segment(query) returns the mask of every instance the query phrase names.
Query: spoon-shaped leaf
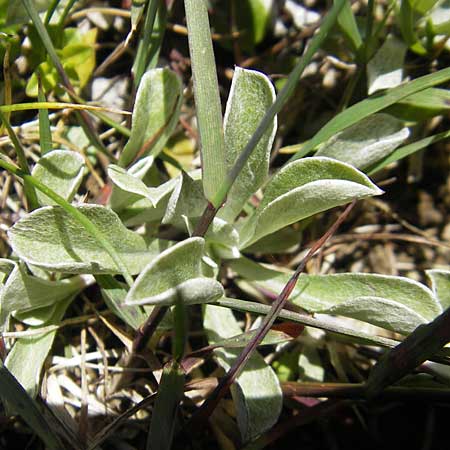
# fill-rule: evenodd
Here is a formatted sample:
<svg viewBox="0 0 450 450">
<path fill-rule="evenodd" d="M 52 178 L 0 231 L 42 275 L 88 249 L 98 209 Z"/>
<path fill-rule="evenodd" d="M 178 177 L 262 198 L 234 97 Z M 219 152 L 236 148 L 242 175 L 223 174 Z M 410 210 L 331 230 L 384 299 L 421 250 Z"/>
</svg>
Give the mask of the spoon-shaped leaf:
<svg viewBox="0 0 450 450">
<path fill-rule="evenodd" d="M 315 156 L 329 157 L 350 164 L 359 169 L 363 169 L 372 165 L 388 155 L 404 141 L 409 137 L 409 131 L 400 120 L 386 114 L 374 114 L 352 126 L 337 134 L 321 145 Z"/>
<path fill-rule="evenodd" d="M 103 246 L 86 231 L 73 217 L 59 206 L 41 208 L 23 217 L 8 232 L 10 243 L 17 255 L 26 262 L 53 271 L 73 273 L 118 273 L 117 266 Z M 81 205 L 76 208 L 91 221 L 103 235 L 108 237 L 112 246 L 121 257 L 129 271 L 133 274 L 139 273 L 154 257 L 155 253 L 149 251 L 143 238 L 136 233 L 125 228 L 116 214 L 108 208 L 97 205 Z"/>
<path fill-rule="evenodd" d="M 119 166 L 126 167 L 137 159 L 150 153 L 155 156 L 160 152 L 171 135 L 178 119 L 182 98 L 182 90 L 181 81 L 175 73 L 166 68 L 147 71 L 142 78 L 137 92 L 135 105 L 133 110 L 131 135 L 119 159 Z"/>
<path fill-rule="evenodd" d="M 359 199 L 374 195 L 378 195 L 383 192 L 373 184 L 368 177 L 350 165 L 327 158 L 321 157 L 315 157 L 294 161 L 283 167 L 272 179 L 267 186 L 261 203 L 253 215 L 244 224 L 241 230 L 241 248 L 245 248 L 262 237 L 272 233 L 288 225 L 333 207 L 345 204 L 354 199 Z"/>
<path fill-rule="evenodd" d="M 259 72 L 236 67 L 225 112 L 224 123 L 224 132 L 226 155 L 228 169 L 230 169 L 255 131 L 268 109 L 275 102 L 275 92 L 272 84 L 266 76 Z M 233 221 L 240 212 L 243 206 L 250 196 L 263 184 L 268 174 L 270 153 L 277 126 L 277 120 L 275 116 L 244 166 L 229 192 L 224 207 L 219 211 L 219 216 L 229 222 Z"/>
<path fill-rule="evenodd" d="M 235 405 L 238 424 L 244 441 L 250 440 L 270 428 L 277 422 L 282 406 L 282 395 L 279 381 L 271 367 L 267 365 L 259 354 L 254 352 L 246 364 L 245 369 L 237 378 L 236 383 L 232 386 L 231 391 Z M 204 323 L 210 344 L 214 344 L 242 333 L 242 331 L 230 310 L 208 304 L 205 308 Z M 239 349 L 218 348 L 214 351 L 219 363 L 225 370 L 229 370 L 231 366 L 238 356 L 241 350 Z"/>
</svg>

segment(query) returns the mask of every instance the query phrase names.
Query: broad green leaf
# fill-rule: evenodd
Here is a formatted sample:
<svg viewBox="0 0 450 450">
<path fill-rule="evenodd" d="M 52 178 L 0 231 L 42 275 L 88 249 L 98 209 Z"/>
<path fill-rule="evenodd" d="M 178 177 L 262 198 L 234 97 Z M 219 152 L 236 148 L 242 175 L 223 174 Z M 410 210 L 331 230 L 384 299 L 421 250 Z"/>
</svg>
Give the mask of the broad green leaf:
<svg viewBox="0 0 450 450">
<path fill-rule="evenodd" d="M 42 207 L 23 217 L 8 232 L 10 243 L 17 255 L 26 262 L 51 271 L 74 273 L 91 273 L 95 274 L 106 273 L 113 274 L 118 272 L 118 268 L 104 247 L 99 243 L 70 215 L 62 207 Z M 97 205 L 80 205 L 76 208 L 91 221 L 110 242 L 115 251 L 120 255 L 131 274 L 137 274 L 154 258 L 155 254 L 149 251 L 144 239 L 136 233 L 125 228 L 116 214 L 108 208 Z"/>
<path fill-rule="evenodd" d="M 240 232 L 241 240 L 241 248 L 245 248 L 262 237 L 272 233 L 288 225 L 333 207 L 345 204 L 353 200 L 383 193 L 364 174 L 347 164 L 323 157 L 315 157 L 295 161 L 284 166 L 271 180 L 266 187 L 262 201 L 253 215 L 244 224 Z"/>
<path fill-rule="evenodd" d="M 6 358 L 5 365 L 18 380 L 31 397 L 35 398 L 39 391 L 40 381 L 40 377 L 45 360 L 51 348 L 57 331 L 53 331 L 36 337 L 24 337 L 18 339 Z M 55 324 L 59 324 L 67 308 L 73 299 L 73 295 L 59 303 L 52 316 L 46 325 Z M 32 318 L 33 312 L 28 313 Z M 34 329 L 31 326 L 29 330 Z"/>
<path fill-rule="evenodd" d="M 400 118 L 401 119 L 411 121 L 422 121 L 433 117 L 439 115 L 447 113 L 450 109 L 450 90 L 446 89 L 430 88 L 412 95 L 389 107 L 386 112 Z"/>
<path fill-rule="evenodd" d="M 432 148 L 431 145 L 442 140 L 450 138 L 450 130 L 444 132 L 433 135 L 412 143 L 405 146 L 400 147 L 393 152 L 387 157 L 383 159 L 373 166 L 366 172 L 370 175 L 378 171 L 387 166 L 387 165 L 405 158 L 410 155 L 415 153 L 420 150 L 428 148 Z"/>
<path fill-rule="evenodd" d="M 403 122 L 389 115 L 379 113 L 368 117 L 338 133 L 320 146 L 319 150 L 316 152 L 316 156 L 323 156 L 335 159 L 350 164 L 359 169 L 364 169 L 374 164 L 381 159 L 387 156 L 404 141 L 409 137 L 409 129 L 404 126 Z"/>
<path fill-rule="evenodd" d="M 178 408 L 184 394 L 185 373 L 181 367 L 177 362 L 173 361 L 164 367 L 153 410 L 147 442 L 146 450 L 170 450 L 172 447 L 172 443 L 175 432 L 179 426 L 178 421 Z"/>
<path fill-rule="evenodd" d="M 346 273 L 347 274 L 301 276 L 291 296 L 291 302 L 313 313 L 335 314 L 350 317 L 376 325 L 403 334 L 408 334 L 418 326 L 431 320 L 443 310 L 431 291 L 425 286 L 407 278 L 372 274 Z M 292 274 L 275 271 L 241 258 L 238 262 L 232 261 L 230 266 L 248 282 L 256 288 L 276 295 L 280 293 Z"/>
<path fill-rule="evenodd" d="M 201 261 L 204 251 L 204 238 L 190 238 L 178 243 L 159 254 L 151 263 L 147 265 L 137 278 L 134 284 L 130 290 L 125 300 L 125 304 L 137 304 L 152 303 L 155 297 L 157 302 L 162 300 L 163 304 L 172 302 L 177 296 L 177 294 L 190 296 L 189 290 L 192 289 L 198 296 L 199 292 L 195 286 L 195 282 L 186 286 L 181 284 L 190 280 L 202 277 L 201 266 Z"/>
<path fill-rule="evenodd" d="M 409 96 L 428 88 L 445 82 L 450 79 L 450 68 L 446 68 L 434 73 L 423 76 L 398 87 L 390 89 L 382 94 L 378 93 L 348 108 L 336 116 L 331 120 L 309 141 L 290 159 L 299 159 L 313 150 L 319 145 L 339 132 L 348 127 L 355 124 L 364 118 L 376 113 L 389 106 L 400 101 Z"/>
<path fill-rule="evenodd" d="M 411 3 L 412 8 L 416 11 L 421 14 L 425 14 L 426 13 L 431 9 L 432 9 L 434 5 L 440 1 L 441 0 L 412 0 Z"/>
<path fill-rule="evenodd" d="M 310 381 L 319 382 L 323 382 L 325 378 L 325 368 L 321 360 L 320 355 L 316 347 L 307 344 L 302 347 L 302 349 L 298 359 L 299 377 L 299 381 L 312 382 Z"/>
<path fill-rule="evenodd" d="M 385 42 L 376 53 L 374 57 L 367 63 L 368 94 L 370 95 L 379 90 L 391 88 L 398 86 L 403 80 L 403 74 L 404 60 L 406 55 L 407 47 L 403 42 L 392 35 L 388 35 Z"/>
<path fill-rule="evenodd" d="M 33 169 L 32 174 L 40 181 L 44 183 L 51 189 L 68 201 L 71 202 L 81 183 L 83 177 L 84 161 L 81 155 L 72 151 L 58 150 L 54 150 L 41 157 Z M 37 193 L 39 203 L 43 206 L 48 205 L 53 205 L 57 204 L 39 190 Z"/>
<path fill-rule="evenodd" d="M 134 197 L 148 199 L 154 208 L 162 198 L 168 195 L 175 185 L 175 181 L 171 180 L 156 188 L 147 187 L 143 181 L 138 177 L 121 167 L 116 165 L 110 165 L 108 168 L 108 175 L 114 184 L 116 186 L 127 193 L 134 194 L 121 196 L 115 192 L 111 199 L 111 207 L 115 210 L 119 210 L 123 208 L 125 203 L 133 202 Z"/>
<path fill-rule="evenodd" d="M 228 348 L 242 348 L 246 346 L 254 336 L 257 330 L 252 330 L 238 335 L 214 342 L 214 346 Z M 294 337 L 282 331 L 276 330 L 269 330 L 263 340 L 258 346 L 274 345 L 292 340 Z"/>
<path fill-rule="evenodd" d="M 432 289 L 436 297 L 439 301 L 441 305 L 443 310 L 444 310 L 450 307 L 450 272 L 443 270 L 427 270 L 426 273 L 432 284 Z"/>
<path fill-rule="evenodd" d="M 199 278 L 193 278 L 180 283 L 176 286 L 168 289 L 162 293 L 148 296 L 137 300 L 131 300 L 129 295 L 124 306 L 133 305 L 147 305 L 170 306 L 175 305 L 181 300 L 184 305 L 200 304 L 213 302 L 218 299 L 224 296 L 224 290 L 221 284 L 214 279 L 201 277 Z"/>
<path fill-rule="evenodd" d="M 232 386 L 231 391 L 236 410 L 237 421 L 244 442 L 251 440 L 270 428 L 277 422 L 282 406 L 282 394 L 279 381 L 271 367 L 267 365 L 258 353 L 254 352 Z M 230 310 L 221 307 L 206 305 L 204 315 L 204 327 L 207 333 L 210 344 L 214 344 L 224 339 L 236 336 L 242 332 L 237 321 Z M 226 370 L 230 368 L 240 353 L 240 349 L 231 349 L 219 348 L 214 351 L 220 365 Z"/>
<path fill-rule="evenodd" d="M 225 112 L 224 123 L 224 134 L 227 164 L 229 170 L 231 168 L 256 129 L 268 109 L 275 100 L 275 92 L 272 84 L 266 76 L 259 72 L 236 67 Z M 277 126 L 277 121 L 275 117 L 244 166 L 229 192 L 224 206 L 219 212 L 218 216 L 232 223 L 248 199 L 263 183 L 267 178 L 269 166 L 270 153 Z"/>
<path fill-rule="evenodd" d="M 202 180 L 197 178 L 191 178 L 191 176 L 185 172 L 181 172 L 183 173 L 178 177 L 176 185 L 172 192 L 168 202 L 165 214 L 162 220 L 162 224 L 170 224 L 184 229 L 186 223 L 186 219 L 200 217 L 206 205 L 206 201 L 204 197 L 203 190 Z"/>
<path fill-rule="evenodd" d="M 350 1 L 347 1 L 341 11 L 338 17 L 338 24 L 344 35 L 350 44 L 353 51 L 357 52 L 360 48 L 363 42 L 355 18 L 355 16 L 352 10 Z"/>
<path fill-rule="evenodd" d="M 245 248 L 245 253 L 269 253 L 273 254 L 282 253 L 292 253 L 301 244 L 302 238 L 302 232 L 289 227 L 279 230 L 274 233 L 264 237 L 248 247 Z"/>
<path fill-rule="evenodd" d="M 155 157 L 163 148 L 177 123 L 182 100 L 182 88 L 180 79 L 176 74 L 168 69 L 157 68 L 146 72 L 142 78 L 137 92 L 135 105 L 133 110 L 131 136 L 124 148 L 119 160 L 119 166 L 127 167 L 137 159 L 150 154 Z"/>
<path fill-rule="evenodd" d="M 213 253 L 222 259 L 232 259 L 240 257 L 239 246 L 239 233 L 234 227 L 218 217 L 215 217 L 205 236 L 206 243 L 212 246 Z"/>
<path fill-rule="evenodd" d="M 48 281 L 28 274 L 25 265 L 6 260 L 0 260 L 10 264 L 12 270 L 5 282 L 0 293 L 0 324 L 3 324 L 8 315 L 15 311 L 27 311 L 42 307 L 56 304 L 64 299 L 81 291 L 87 284 L 87 279 L 80 277 L 74 277 L 60 281 Z"/>
<path fill-rule="evenodd" d="M 127 294 L 127 290 L 125 285 L 121 283 L 111 276 L 107 275 L 97 275 L 96 279 L 101 289 L 102 296 L 109 309 L 133 329 L 138 330 L 140 326 L 144 323 L 148 316 L 138 307 L 124 307 L 125 299 Z"/>
</svg>

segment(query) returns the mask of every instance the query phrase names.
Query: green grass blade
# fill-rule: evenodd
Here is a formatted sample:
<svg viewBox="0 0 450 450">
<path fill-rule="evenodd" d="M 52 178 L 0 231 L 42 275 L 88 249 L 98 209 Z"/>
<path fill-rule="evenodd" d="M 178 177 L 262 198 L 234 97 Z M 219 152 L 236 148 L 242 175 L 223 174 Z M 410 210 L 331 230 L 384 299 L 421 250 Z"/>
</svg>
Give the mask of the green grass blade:
<svg viewBox="0 0 450 450">
<path fill-rule="evenodd" d="M 52 150 L 52 138 L 49 118 L 48 113 L 48 109 L 38 109 L 39 127 L 39 134 L 41 154 L 42 155 L 46 154 Z M 46 102 L 46 98 L 42 88 L 41 78 L 39 73 L 38 78 L 38 102 Z"/>
<path fill-rule="evenodd" d="M 205 197 L 216 206 L 220 206 L 222 202 L 218 205 L 212 200 L 216 198 L 217 191 L 225 179 L 227 170 L 226 166 L 225 149 L 222 120 L 222 115 L 216 67 L 213 50 L 206 0 L 185 0 L 185 6 L 194 88 L 194 92 L 202 157 L 203 185 Z"/>
<path fill-rule="evenodd" d="M 172 442 L 177 424 L 177 416 L 178 406 L 183 396 L 184 390 L 184 381 L 185 377 L 184 372 L 177 362 L 171 362 L 164 369 L 154 406 L 147 443 L 146 450 L 170 450 L 172 447 Z"/>
<path fill-rule="evenodd" d="M 382 94 L 376 94 L 352 106 L 339 114 L 331 120 L 309 141 L 303 146 L 301 150 L 294 155 L 291 160 L 299 159 L 314 150 L 317 146 L 333 136 L 338 132 L 383 109 L 415 93 L 428 88 L 445 82 L 450 79 L 450 67 L 416 79 L 408 83 L 389 90 Z"/>
<path fill-rule="evenodd" d="M 39 409 L 37 404 L 27 393 L 16 379 L 4 365 L 0 359 L 0 398 L 16 411 L 45 444 L 48 449 L 53 450 L 61 450 L 66 448 L 57 436 Z"/>
<path fill-rule="evenodd" d="M 142 77 L 147 67 L 148 55 L 151 50 L 151 39 L 157 11 L 161 0 L 149 0 L 144 23 L 137 52 L 133 66 L 132 71 L 134 75 L 134 84 L 137 89 L 139 85 Z"/>
<path fill-rule="evenodd" d="M 232 169 L 228 172 L 227 176 L 211 202 L 216 208 L 220 207 L 224 201 L 228 192 L 250 156 L 250 155 L 267 129 L 271 124 L 275 116 L 282 108 L 293 93 L 304 70 L 329 34 L 336 22 L 339 14 L 347 0 L 337 0 L 325 18 L 318 32 L 313 38 L 309 44 L 304 54 L 291 73 L 285 85 L 278 95 L 275 102 L 268 110 L 257 129 L 237 160 Z"/>
<path fill-rule="evenodd" d="M 22 146 L 14 131 L 5 115 L 0 111 L 0 120 L 5 128 L 6 128 L 7 132 L 16 151 L 17 156 L 20 167 L 24 174 L 30 175 L 30 172 L 27 161 L 24 148 Z M 24 181 L 24 187 L 25 195 L 29 204 L 29 209 L 32 210 L 38 208 L 39 204 L 36 193 L 32 185 L 28 181 Z"/>
<path fill-rule="evenodd" d="M 5 169 L 11 173 L 27 182 L 53 200 L 57 205 L 61 206 L 64 210 L 78 221 L 86 230 L 90 234 L 100 243 L 115 263 L 117 267 L 124 277 L 129 287 L 131 287 L 134 282 L 132 277 L 123 261 L 109 241 L 88 218 L 76 208 L 52 190 L 50 189 L 30 174 L 24 172 L 17 167 L 1 159 L 0 160 L 0 167 Z"/>
</svg>

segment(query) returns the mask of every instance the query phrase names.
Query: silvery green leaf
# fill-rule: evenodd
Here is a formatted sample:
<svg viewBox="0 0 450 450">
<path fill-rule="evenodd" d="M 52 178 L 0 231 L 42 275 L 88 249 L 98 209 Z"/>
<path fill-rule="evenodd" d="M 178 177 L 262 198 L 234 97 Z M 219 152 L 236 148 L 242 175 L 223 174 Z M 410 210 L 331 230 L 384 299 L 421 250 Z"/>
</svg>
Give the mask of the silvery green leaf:
<svg viewBox="0 0 450 450">
<path fill-rule="evenodd" d="M 444 310 L 450 307 L 450 271 L 442 270 L 427 270 L 426 273 L 428 277 L 431 281 L 432 287 L 434 294 L 439 301 L 441 305 L 443 310 Z"/>
<path fill-rule="evenodd" d="M 40 158 L 33 169 L 32 174 L 33 176 L 44 183 L 49 188 L 70 202 L 73 198 L 81 183 L 83 175 L 84 163 L 83 157 L 76 152 L 63 150 L 53 150 Z M 41 192 L 37 191 L 38 202 L 43 206 L 48 205 L 56 205 L 51 199 Z"/>
<path fill-rule="evenodd" d="M 227 166 L 230 170 L 254 132 L 268 109 L 275 100 L 275 92 L 272 84 L 266 75 L 260 72 L 236 67 L 233 78 L 224 118 L 224 134 Z M 267 178 L 269 166 L 270 153 L 277 126 L 276 116 L 256 147 L 229 192 L 224 207 L 219 211 L 218 216 L 231 223 L 237 216 L 248 199 L 263 183 Z"/>
<path fill-rule="evenodd" d="M 431 290 L 422 284 L 407 278 L 373 274 L 354 273 L 327 275 L 302 275 L 291 295 L 292 302 L 310 312 L 339 315 L 353 318 L 379 326 L 399 333 L 408 334 L 418 326 L 435 318 L 443 309 Z M 257 289 L 276 296 L 281 292 L 291 276 L 291 273 L 285 273 L 270 269 L 246 259 L 241 258 L 230 262 L 230 267 L 246 280 L 249 284 Z M 243 289 L 247 286 L 239 284 Z"/>
<path fill-rule="evenodd" d="M 133 198 L 145 198 L 149 200 L 152 207 L 156 207 L 158 203 L 163 197 L 168 196 L 175 185 L 175 180 L 171 180 L 156 188 L 147 187 L 141 179 L 117 165 L 110 165 L 108 168 L 108 175 L 114 184 L 116 186 L 127 193 L 135 194 L 131 196 L 126 195 L 118 201 L 121 196 L 116 194 L 111 197 L 111 207 L 115 210 L 119 210 L 123 208 L 125 204 L 133 202 Z"/>
<path fill-rule="evenodd" d="M 336 206 L 342 205 L 353 200 L 381 194 L 382 192 L 368 177 L 350 165 L 326 157 L 314 157 L 296 160 L 284 166 L 271 180 L 265 189 L 263 199 L 253 215 L 245 221 L 240 231 L 241 243 L 241 249 L 249 246 L 261 238 L 293 223 Z"/>
<path fill-rule="evenodd" d="M 251 440 L 270 428 L 277 422 L 282 406 L 282 393 L 278 378 L 272 369 L 258 353 L 254 352 L 246 364 L 245 367 L 232 386 L 231 391 L 236 410 L 237 421 L 244 442 Z M 210 305 L 206 305 L 204 315 L 204 327 L 208 336 L 209 343 L 213 344 L 242 333 L 242 331 L 232 313 L 229 309 Z M 219 348 L 214 351 L 219 364 L 226 370 L 230 368 L 240 353 L 241 349 L 231 349 Z"/>
<path fill-rule="evenodd" d="M 0 323 L 3 323 L 7 316 L 14 311 L 27 311 L 55 304 L 66 298 L 79 292 L 87 286 L 87 280 L 79 276 L 59 281 L 48 281 L 28 274 L 24 264 L 18 264 L 12 261 L 2 260 L 9 263 L 12 270 L 6 280 L 0 293 Z"/>
<path fill-rule="evenodd" d="M 52 331 L 48 333 L 32 337 L 24 337 L 18 339 L 6 358 L 5 364 L 11 372 L 32 397 L 36 397 L 39 391 L 40 381 L 40 376 L 44 362 L 51 348 L 57 331 Z M 57 308 L 48 307 L 54 312 L 49 319 L 47 324 L 59 324 L 67 308 L 75 296 L 70 296 L 57 304 Z M 32 318 L 33 312 L 29 312 L 29 317 Z"/>
<path fill-rule="evenodd" d="M 125 304 L 131 304 L 151 302 L 153 297 L 169 292 L 171 292 L 167 294 L 169 299 L 173 289 L 177 289 L 181 284 L 189 280 L 201 277 L 201 262 L 204 251 L 204 238 L 190 238 L 176 244 L 159 254 L 152 262 L 145 267 L 135 281 L 125 300 Z"/>
<path fill-rule="evenodd" d="M 299 356 L 298 364 L 299 370 L 299 381 L 318 382 L 323 382 L 325 378 L 325 369 L 321 360 L 320 355 L 316 348 L 311 345 L 304 345 Z"/>
<path fill-rule="evenodd" d="M 109 309 L 133 329 L 136 330 L 144 323 L 148 316 L 138 307 L 124 307 L 125 300 L 127 293 L 125 286 L 113 277 L 108 275 L 97 275 L 96 279 L 101 289 L 102 296 Z"/>
<path fill-rule="evenodd" d="M 10 244 L 19 257 L 26 262 L 51 271 L 74 273 L 90 273 L 94 274 L 107 273 L 111 274 L 118 273 L 118 269 L 108 253 L 104 249 L 73 217 L 65 212 L 63 208 L 50 206 L 38 209 L 20 219 L 9 231 Z M 138 274 L 156 255 L 148 249 L 144 239 L 136 233 L 125 228 L 116 214 L 108 208 L 97 205 L 90 204 L 78 206 L 79 211 L 86 215 L 106 237 L 110 239 L 113 247 L 123 260 L 131 274 Z"/>
<path fill-rule="evenodd" d="M 162 224 L 171 224 L 178 227 L 183 228 L 185 227 L 185 218 L 197 218 L 201 216 L 206 206 L 206 200 L 203 193 L 202 179 L 197 178 L 196 173 L 193 178 L 185 172 L 182 172 L 180 176 L 176 179 L 178 180 L 176 185 L 172 192 L 168 202 L 165 214 L 162 220 Z"/>
<path fill-rule="evenodd" d="M 135 105 L 133 110 L 131 136 L 124 148 L 119 160 L 119 165 L 125 167 L 131 164 L 135 159 L 150 154 L 156 156 L 162 149 L 171 135 L 178 120 L 182 99 L 182 86 L 179 77 L 173 72 L 166 68 L 149 69 L 143 76 L 137 92 Z"/>
<path fill-rule="evenodd" d="M 171 306 L 176 304 L 179 299 L 186 305 L 208 303 L 212 302 L 224 296 L 224 290 L 221 284 L 212 278 L 199 277 L 187 280 L 161 293 L 136 300 L 127 300 L 126 305 L 154 305 L 163 306 L 161 305 Z"/>
<path fill-rule="evenodd" d="M 370 95 L 379 90 L 391 88 L 400 85 L 403 80 L 403 71 L 404 63 L 407 47 L 404 42 L 389 34 L 384 43 L 367 65 L 368 89 L 368 94 Z"/>
<path fill-rule="evenodd" d="M 272 234 L 266 236 L 256 242 L 250 246 L 245 248 L 245 253 L 255 254 L 256 253 L 264 253 L 277 254 L 291 253 L 297 249 L 301 243 L 302 239 L 302 232 L 291 227 L 287 227 L 279 230 Z"/>
<path fill-rule="evenodd" d="M 206 243 L 212 246 L 214 253 L 222 259 L 232 259 L 240 257 L 239 246 L 239 234 L 235 228 L 225 221 L 217 217 L 215 217 L 205 236 Z"/>
<path fill-rule="evenodd" d="M 372 165 L 388 155 L 403 142 L 409 137 L 409 129 L 405 127 L 403 122 L 389 115 L 380 113 L 372 115 L 362 120 L 356 124 L 338 133 L 320 146 L 315 156 L 323 156 L 335 159 L 350 164 L 359 169 L 363 169 Z"/>
</svg>

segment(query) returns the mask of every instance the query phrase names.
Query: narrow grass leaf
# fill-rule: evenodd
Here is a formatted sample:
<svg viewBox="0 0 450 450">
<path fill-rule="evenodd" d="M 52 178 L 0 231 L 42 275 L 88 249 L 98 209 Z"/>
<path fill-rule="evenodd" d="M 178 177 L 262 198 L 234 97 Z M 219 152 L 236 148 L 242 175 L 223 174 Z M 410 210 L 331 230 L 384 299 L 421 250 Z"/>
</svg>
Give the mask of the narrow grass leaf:
<svg viewBox="0 0 450 450">
<path fill-rule="evenodd" d="M 39 109 L 38 113 L 39 125 L 39 135 L 41 155 L 44 155 L 52 150 L 52 139 L 51 130 L 48 111 L 47 109 Z M 42 88 L 42 84 L 39 76 L 38 79 L 38 102 L 46 102 L 46 98 Z"/>
<path fill-rule="evenodd" d="M 409 137 L 409 129 L 405 127 L 403 122 L 387 114 L 379 113 L 368 117 L 338 133 L 320 146 L 315 156 L 323 156 L 335 159 L 350 164 L 359 169 L 364 169 L 374 164 L 387 156 L 397 147 Z"/>
<path fill-rule="evenodd" d="M 224 138 L 222 124 L 222 115 L 218 83 L 207 8 L 207 2 L 203 0 L 184 0 L 185 8 L 194 87 L 194 93 L 201 150 L 203 178 L 203 188 L 206 199 L 211 203 L 218 189 L 225 180 L 227 169 Z"/>
<path fill-rule="evenodd" d="M 333 207 L 345 204 L 352 200 L 380 194 L 383 193 L 361 172 L 347 164 L 324 157 L 314 157 L 292 162 L 286 165 L 271 179 L 264 191 L 263 199 L 253 215 L 245 222 L 240 231 L 241 241 L 241 248 L 245 248 L 259 239 L 288 225 Z"/>
<path fill-rule="evenodd" d="M 338 17 L 338 22 L 339 26 L 347 40 L 350 44 L 353 51 L 357 53 L 361 47 L 363 41 L 356 22 L 354 14 L 352 10 L 350 1 L 346 1 Z"/>
<path fill-rule="evenodd" d="M 366 395 L 370 398 L 375 397 L 381 393 L 384 388 L 394 383 L 410 373 L 423 362 L 430 358 L 446 344 L 450 341 L 450 308 L 447 308 L 445 311 L 428 324 L 419 327 L 397 346 L 393 349 L 384 354 L 371 371 L 367 383 Z"/>
<path fill-rule="evenodd" d="M 121 272 L 110 254 L 99 241 L 80 225 L 76 219 L 59 206 L 41 208 L 19 220 L 8 232 L 10 243 L 15 252 L 26 262 L 53 271 L 75 273 L 112 274 Z M 99 232 L 111 239 L 109 243 L 122 260 L 129 272 L 136 275 L 156 256 L 149 251 L 143 238 L 136 233 L 125 228 L 116 214 L 108 208 L 97 205 L 80 205 L 75 208 L 94 225 Z"/>
<path fill-rule="evenodd" d="M 378 93 L 354 105 L 340 113 L 331 120 L 309 141 L 290 159 L 293 160 L 301 158 L 305 155 L 314 150 L 317 146 L 333 136 L 337 133 L 367 117 L 402 100 L 411 95 L 428 88 L 445 82 L 450 79 L 450 68 L 446 68 L 434 73 L 426 75 L 392 89 L 384 93 Z"/>
<path fill-rule="evenodd" d="M 267 365 L 258 353 L 254 352 L 246 364 L 245 369 L 236 379 L 236 383 L 232 386 L 231 391 L 236 410 L 237 421 L 244 442 L 251 440 L 270 428 L 277 422 L 282 406 L 282 393 L 278 379 L 271 367 Z M 204 327 L 207 333 L 210 344 L 214 344 L 242 333 L 237 321 L 230 310 L 212 305 L 206 305 L 204 315 Z M 218 348 L 214 352 L 219 363 L 225 370 L 229 370 L 240 354 L 240 349 Z"/>
<path fill-rule="evenodd" d="M 275 100 L 275 92 L 272 84 L 265 74 L 256 71 L 243 69 L 236 67 L 225 112 L 224 125 L 224 132 L 227 166 L 230 169 L 255 131 L 266 112 Z M 261 186 L 268 176 L 270 154 L 277 127 L 277 120 L 275 116 L 270 125 L 250 156 L 229 192 L 225 204 L 218 216 L 231 223 L 235 219 L 250 196 Z"/>
<path fill-rule="evenodd" d="M 177 416 L 179 405 L 183 397 L 184 392 L 185 374 L 181 367 L 174 361 L 165 366 L 157 394 L 153 410 L 147 442 L 146 450 L 171 450 L 173 438 L 177 428 L 178 420 Z"/>
<path fill-rule="evenodd" d="M 0 359 L 0 398 L 16 411 L 28 425 L 40 438 L 50 450 L 62 450 L 67 448 L 60 440 L 40 410 L 37 404 L 27 393 L 17 380 L 5 366 Z"/>
<path fill-rule="evenodd" d="M 55 150 L 47 153 L 39 159 L 32 171 L 33 176 L 66 200 L 71 202 L 79 187 L 82 181 L 85 166 L 83 157 L 76 152 L 63 150 Z M 43 193 L 38 192 L 37 196 L 40 206 L 53 205 L 57 204 Z"/>
<path fill-rule="evenodd" d="M 450 91 L 447 89 L 433 88 L 429 88 L 409 96 L 386 109 L 386 112 L 400 118 L 400 119 L 419 122 L 433 117 L 439 115 L 447 113 L 450 109 Z"/>
</svg>

